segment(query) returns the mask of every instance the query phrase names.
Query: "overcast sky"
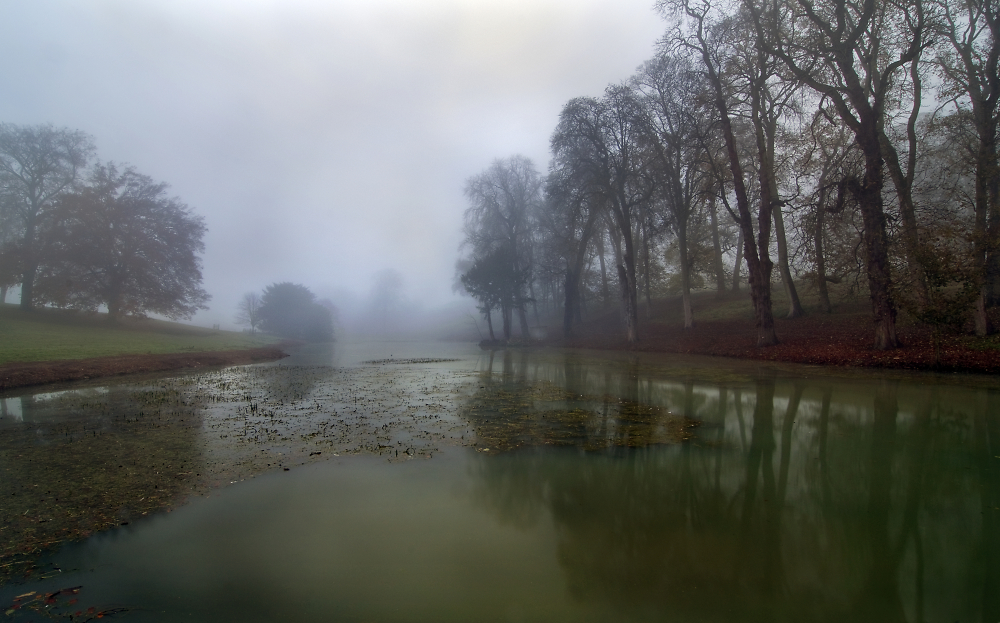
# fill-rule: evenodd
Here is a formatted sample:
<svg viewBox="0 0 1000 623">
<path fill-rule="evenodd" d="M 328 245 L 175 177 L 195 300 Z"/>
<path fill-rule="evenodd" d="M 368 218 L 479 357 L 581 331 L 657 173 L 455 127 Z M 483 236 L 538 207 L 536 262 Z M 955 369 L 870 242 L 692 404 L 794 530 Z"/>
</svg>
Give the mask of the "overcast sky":
<svg viewBox="0 0 1000 623">
<path fill-rule="evenodd" d="M 448 302 L 461 233 L 464 179 L 483 170 L 493 159 L 520 153 L 529 156 L 543 173 L 547 169 L 549 137 L 564 103 L 574 96 L 599 95 L 607 84 L 626 79 L 651 53 L 665 26 L 646 0 L 0 0 L 0 120 L 18 124 L 48 123 L 82 130 L 94 136 L 100 159 L 135 165 L 139 171 L 171 185 L 173 192 L 207 220 L 204 287 L 212 295 L 211 310 L 197 315 L 196 323 L 231 325 L 239 295 L 277 281 L 295 281 L 345 306 L 368 295 L 373 274 L 391 267 L 403 276 L 407 297 L 430 307 Z"/>
</svg>

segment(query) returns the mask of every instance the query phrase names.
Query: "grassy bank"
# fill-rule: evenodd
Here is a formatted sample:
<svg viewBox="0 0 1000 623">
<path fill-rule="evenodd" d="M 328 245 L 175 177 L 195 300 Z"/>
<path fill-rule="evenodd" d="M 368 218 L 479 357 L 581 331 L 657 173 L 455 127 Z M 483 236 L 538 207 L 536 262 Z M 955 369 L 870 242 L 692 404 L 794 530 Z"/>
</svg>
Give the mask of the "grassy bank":
<svg viewBox="0 0 1000 623">
<path fill-rule="evenodd" d="M 26 362 L 83 359 L 119 355 L 138 355 L 240 350 L 258 347 L 276 343 L 278 339 L 268 336 L 252 336 L 239 332 L 219 331 L 171 322 L 151 319 L 127 319 L 116 325 L 110 325 L 105 314 L 46 309 L 24 312 L 15 305 L 3 303 L 0 307 L 0 363 Z"/>
</svg>

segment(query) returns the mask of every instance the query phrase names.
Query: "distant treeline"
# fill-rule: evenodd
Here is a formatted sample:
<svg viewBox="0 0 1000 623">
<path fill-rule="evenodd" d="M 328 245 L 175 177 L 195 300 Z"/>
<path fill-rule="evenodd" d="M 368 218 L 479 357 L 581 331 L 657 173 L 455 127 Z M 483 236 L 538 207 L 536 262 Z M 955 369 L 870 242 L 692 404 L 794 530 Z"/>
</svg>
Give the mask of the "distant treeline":
<svg viewBox="0 0 1000 623">
<path fill-rule="evenodd" d="M 490 322 L 499 313 L 507 339 L 516 314 L 526 336 L 530 305 L 562 309 L 564 332 L 569 336 L 585 304 L 621 301 L 627 340 L 638 341 L 639 302 L 672 293 L 681 294 L 685 327 L 694 327 L 690 295 L 695 289 L 738 290 L 744 269 L 754 305 L 758 346 L 777 344 L 770 288 L 779 281 L 787 293 L 789 318 L 803 314 L 796 285 L 815 288 L 823 312 L 832 308 L 827 282 L 844 283 L 871 299 L 875 348 L 897 348 L 896 317 L 901 307 L 923 323 L 990 333 L 989 308 L 1000 304 L 1000 191 L 997 129 L 1000 122 L 1000 13 L 989 2 L 798 0 L 759 1 L 659 0 L 657 7 L 669 25 L 655 55 L 625 81 L 609 86 L 601 97 L 578 97 L 566 103 L 551 138 L 552 161 L 545 178 L 522 156 L 499 160 L 466 183 L 465 257 L 458 263 L 461 281 Z"/>
<path fill-rule="evenodd" d="M 191 317 L 210 297 L 201 287 L 202 278 L 199 254 L 203 251 L 204 221 L 179 200 L 167 195 L 168 186 L 136 171 L 133 167 L 95 161 L 93 138 L 79 131 L 47 125 L 21 126 L 0 123 L 0 292 L 5 300 L 8 287 L 20 285 L 20 306 L 27 311 L 38 305 L 93 310 L 105 306 L 112 321 L 124 315 L 158 314 L 174 319 Z"/>
</svg>

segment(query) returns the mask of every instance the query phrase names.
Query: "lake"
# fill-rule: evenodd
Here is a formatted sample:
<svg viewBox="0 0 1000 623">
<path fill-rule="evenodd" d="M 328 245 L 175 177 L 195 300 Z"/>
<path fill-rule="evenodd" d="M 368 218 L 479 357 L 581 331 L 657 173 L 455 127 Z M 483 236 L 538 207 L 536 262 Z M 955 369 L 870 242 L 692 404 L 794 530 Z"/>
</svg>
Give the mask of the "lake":
<svg viewBox="0 0 1000 623">
<path fill-rule="evenodd" d="M 5 565 L 32 573 L 33 580 L 0 585 L 0 604 L 13 620 L 82 620 L 102 614 L 129 621 L 1000 621 L 1000 384 L 992 377 L 847 370 L 665 355 L 519 349 L 490 353 L 465 344 L 396 342 L 308 347 L 277 363 L 0 396 L 0 509 Z"/>
</svg>

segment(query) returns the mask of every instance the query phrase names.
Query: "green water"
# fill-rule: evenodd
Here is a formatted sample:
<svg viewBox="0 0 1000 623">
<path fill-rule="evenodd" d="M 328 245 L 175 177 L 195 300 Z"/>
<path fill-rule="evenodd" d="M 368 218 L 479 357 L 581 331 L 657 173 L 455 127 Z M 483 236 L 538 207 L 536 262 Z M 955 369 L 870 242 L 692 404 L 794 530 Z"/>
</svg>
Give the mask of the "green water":
<svg viewBox="0 0 1000 623">
<path fill-rule="evenodd" d="M 413 344 L 340 348 L 340 353 L 305 352 L 294 365 L 187 380 L 200 428 L 188 422 L 180 436 L 187 465 L 282 451 L 290 471 L 269 469 L 166 514 L 155 514 L 58 550 L 42 566 L 57 573 L 49 579 L 0 587 L 0 607 L 31 590 L 37 595 L 79 585 L 79 593 L 54 596 L 45 613 L 49 618 L 122 607 L 117 619 L 142 621 L 1000 621 L 1000 385 L 993 378 L 851 372 L 706 359 L 525 350 L 491 355 L 463 348 Z M 239 397 L 270 396 L 284 435 L 300 434 L 360 400 L 368 411 L 344 422 L 344 433 L 308 438 L 327 453 L 288 463 L 300 440 L 263 442 L 249 435 L 210 440 L 237 411 L 250 402 L 211 400 L 232 388 Z M 9 620 L 40 620 L 44 605 L 29 595 Z M 8 430 L 31 425 L 25 414 L 0 420 Z M 8 452 L 1 466 L 10 472 L 19 468 Z M 350 430 L 377 441 L 357 445 Z M 393 356 L 399 363 L 363 364 Z"/>
</svg>

